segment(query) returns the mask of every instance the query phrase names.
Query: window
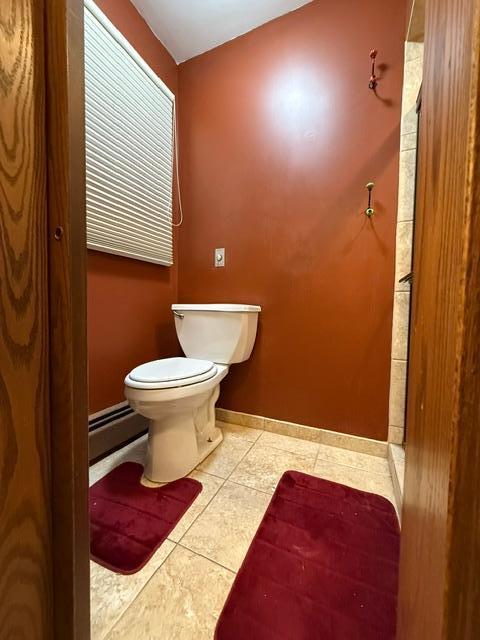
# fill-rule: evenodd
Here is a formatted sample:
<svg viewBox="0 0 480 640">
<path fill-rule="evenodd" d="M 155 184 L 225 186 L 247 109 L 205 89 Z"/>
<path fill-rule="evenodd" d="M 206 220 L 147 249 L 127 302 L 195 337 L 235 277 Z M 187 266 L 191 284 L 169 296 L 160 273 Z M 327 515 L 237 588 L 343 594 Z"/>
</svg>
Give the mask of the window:
<svg viewBox="0 0 480 640">
<path fill-rule="evenodd" d="M 89 248 L 165 265 L 173 264 L 172 239 L 172 201 L 174 145 L 174 96 L 91 0 L 85 0 L 86 186 L 87 244 Z"/>
</svg>

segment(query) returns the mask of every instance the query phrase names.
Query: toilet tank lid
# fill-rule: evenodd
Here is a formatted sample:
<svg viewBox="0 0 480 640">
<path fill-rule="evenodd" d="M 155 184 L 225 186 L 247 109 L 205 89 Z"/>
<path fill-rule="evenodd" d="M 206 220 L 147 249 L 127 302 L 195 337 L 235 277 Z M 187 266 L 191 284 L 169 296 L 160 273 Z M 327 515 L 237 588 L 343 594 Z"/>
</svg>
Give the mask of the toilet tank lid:
<svg viewBox="0 0 480 640">
<path fill-rule="evenodd" d="M 171 308 L 174 311 L 203 311 L 218 312 L 259 313 L 261 310 L 261 306 L 241 304 L 173 304 Z"/>
</svg>

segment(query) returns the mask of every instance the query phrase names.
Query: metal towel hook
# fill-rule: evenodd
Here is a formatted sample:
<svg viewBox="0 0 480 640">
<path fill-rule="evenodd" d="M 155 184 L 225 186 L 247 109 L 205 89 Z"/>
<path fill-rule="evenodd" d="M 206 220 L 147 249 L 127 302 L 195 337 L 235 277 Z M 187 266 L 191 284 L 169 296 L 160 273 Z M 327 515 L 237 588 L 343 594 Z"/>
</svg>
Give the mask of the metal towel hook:
<svg viewBox="0 0 480 640">
<path fill-rule="evenodd" d="M 368 203 L 367 207 L 364 212 L 368 218 L 370 218 L 374 215 L 375 211 L 372 207 L 371 204 L 372 195 L 372 191 L 374 187 L 375 186 L 373 182 L 366 183 L 366 187 L 368 191 Z"/>
<path fill-rule="evenodd" d="M 371 75 L 368 87 L 372 90 L 375 90 L 378 83 L 377 77 L 375 73 L 375 61 L 378 51 L 374 49 L 370 52 L 371 66 Z"/>
</svg>

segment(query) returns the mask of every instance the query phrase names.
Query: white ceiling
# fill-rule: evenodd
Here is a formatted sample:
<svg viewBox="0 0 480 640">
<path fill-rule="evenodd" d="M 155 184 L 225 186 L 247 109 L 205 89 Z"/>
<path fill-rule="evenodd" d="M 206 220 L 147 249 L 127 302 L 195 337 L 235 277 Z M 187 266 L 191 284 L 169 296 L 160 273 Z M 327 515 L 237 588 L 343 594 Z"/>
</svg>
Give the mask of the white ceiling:
<svg viewBox="0 0 480 640">
<path fill-rule="evenodd" d="M 131 0 L 149 25 L 152 30 L 178 63 L 182 62 L 224 43 L 282 15 L 309 3 L 312 0 Z"/>
</svg>

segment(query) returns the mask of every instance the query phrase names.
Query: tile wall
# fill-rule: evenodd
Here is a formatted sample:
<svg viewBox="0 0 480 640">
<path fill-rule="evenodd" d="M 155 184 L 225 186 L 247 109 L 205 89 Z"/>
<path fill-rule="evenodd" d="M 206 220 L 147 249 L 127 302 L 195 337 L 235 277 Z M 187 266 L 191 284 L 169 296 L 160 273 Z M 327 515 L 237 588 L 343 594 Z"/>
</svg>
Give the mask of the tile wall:
<svg viewBox="0 0 480 640">
<path fill-rule="evenodd" d="M 421 84 L 423 61 L 423 43 L 405 42 L 405 66 L 402 103 L 402 113 L 400 147 L 400 163 L 396 247 L 395 290 L 392 335 L 391 374 L 389 412 L 389 443 L 402 444 L 404 437 L 408 336 L 410 299 L 410 283 L 399 283 L 399 279 L 411 271 L 415 187 L 417 128 L 416 102 Z"/>
</svg>

